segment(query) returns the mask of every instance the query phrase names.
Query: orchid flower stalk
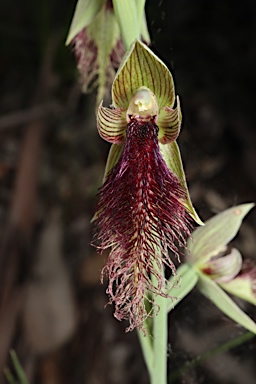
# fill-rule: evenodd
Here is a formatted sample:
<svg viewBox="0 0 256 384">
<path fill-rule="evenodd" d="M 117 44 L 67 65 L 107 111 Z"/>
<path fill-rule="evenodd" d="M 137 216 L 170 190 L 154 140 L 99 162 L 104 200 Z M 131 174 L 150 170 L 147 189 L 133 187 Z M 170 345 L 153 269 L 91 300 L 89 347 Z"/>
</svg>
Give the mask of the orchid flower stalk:
<svg viewBox="0 0 256 384">
<path fill-rule="evenodd" d="M 88 91 L 91 87 L 98 86 L 97 107 L 97 125 L 100 136 L 112 144 L 108 158 L 102 187 L 99 189 L 97 211 L 94 218 L 99 229 L 95 238 L 99 252 L 110 249 L 107 261 L 101 276 L 107 275 L 109 301 L 115 305 L 115 317 L 119 320 L 126 319 L 130 322 L 127 331 L 137 328 L 152 384 L 167 383 L 167 298 L 173 299 L 171 289 L 174 284 L 168 282 L 165 277 L 165 269 L 170 268 L 175 276 L 176 272 L 174 263 L 170 257 L 170 252 L 180 259 L 180 247 L 184 247 L 192 229 L 192 221 L 202 224 L 191 203 L 179 150 L 176 140 L 179 134 L 182 120 L 179 99 L 175 94 L 172 76 L 165 64 L 144 44 L 138 40 L 150 43 L 145 17 L 145 0 L 93 0 L 79 0 L 76 9 L 66 44 L 71 43 L 74 47 L 84 91 Z M 120 63 L 112 87 L 112 108 L 104 108 L 101 101 L 111 80 L 113 71 Z M 121 64 L 120 56 L 130 46 Z"/>
<path fill-rule="evenodd" d="M 66 43 L 73 47 L 84 93 L 97 87 L 97 125 L 100 136 L 112 145 L 108 157 L 102 186 L 99 190 L 97 210 L 94 217 L 97 227 L 95 242 L 99 252 L 110 251 L 101 278 L 107 277 L 109 302 L 114 304 L 114 316 L 119 320 L 128 320 L 127 332 L 137 328 L 151 384 L 167 384 L 167 346 L 168 330 L 167 325 L 168 313 L 197 285 L 201 292 L 228 316 L 252 332 L 256 333 L 256 324 L 247 314 L 243 312 L 225 292 L 230 292 L 256 305 L 256 267 L 243 261 L 241 254 L 235 249 L 228 253 L 227 244 L 236 234 L 244 217 L 254 204 L 247 204 L 232 208 L 209 220 L 205 226 L 197 228 L 192 235 L 192 222 L 202 225 L 190 199 L 177 140 L 180 131 L 182 118 L 179 98 L 175 96 L 173 78 L 167 67 L 144 43 L 150 43 L 145 14 L 145 0 L 78 0 Z M 185 248 L 185 253 L 189 261 L 176 269 L 170 253 L 180 260 L 181 248 Z M 110 108 L 103 107 L 103 100 L 112 82 L 112 104 Z M 168 281 L 165 275 L 166 267 L 174 273 Z M 182 279 L 182 284 L 177 284 L 178 279 Z"/>
<path fill-rule="evenodd" d="M 103 184 L 99 191 L 97 211 L 95 218 L 98 229 L 97 239 L 99 252 L 110 249 L 106 264 L 102 272 L 102 279 L 105 274 L 108 278 L 107 292 L 111 303 L 115 305 L 114 316 L 119 320 L 126 319 L 130 323 L 127 332 L 136 328 L 144 333 L 144 338 L 139 334 L 145 359 L 151 378 L 151 383 L 165 383 L 167 379 L 167 315 L 166 310 L 167 298 L 173 299 L 171 293 L 171 284 L 165 279 L 165 267 L 170 268 L 175 276 L 175 265 L 169 255 L 169 250 L 179 259 L 180 254 L 179 247 L 186 247 L 186 238 L 190 236 L 193 220 L 200 224 L 202 223 L 192 206 L 186 182 L 178 146 L 176 142 L 181 126 L 181 113 L 179 99 L 175 99 L 174 85 L 171 73 L 165 65 L 145 44 L 136 40 L 128 50 L 119 68 L 112 86 L 112 108 L 105 108 L 101 103 L 98 109 L 97 118 L 98 131 L 101 137 L 112 144 L 106 167 Z M 153 317 L 152 326 L 148 320 Z M 153 345 L 150 339 L 153 335 Z"/>
<path fill-rule="evenodd" d="M 115 305 L 115 317 L 119 320 L 125 319 L 129 321 L 128 331 L 137 328 L 140 341 L 152 384 L 165 384 L 167 380 L 167 315 L 195 286 L 225 314 L 247 329 L 256 334 L 256 324 L 232 299 L 227 293 L 235 295 L 256 306 L 256 267 L 253 261 L 244 260 L 238 249 L 229 249 L 227 245 L 237 233 L 244 217 L 254 205 L 246 204 L 231 208 L 215 216 L 193 232 L 191 237 L 192 221 L 202 224 L 191 203 L 179 150 L 176 140 L 179 134 L 182 120 L 179 98 L 175 96 L 172 75 L 162 61 L 144 44 L 138 41 L 141 37 L 145 43 L 150 41 L 146 25 L 144 8 L 145 0 L 79 0 L 67 39 L 74 47 L 84 91 L 98 86 L 97 107 L 97 125 L 100 136 L 112 144 L 109 154 L 102 186 L 99 190 L 97 212 L 94 217 L 98 228 L 96 238 L 98 251 L 111 250 L 101 276 L 107 275 L 109 301 Z M 185 247 L 188 261 L 176 270 L 169 252 L 180 258 L 180 247 Z M 111 108 L 103 107 L 102 99 L 113 79 Z M 173 275 L 167 282 L 165 275 L 165 267 L 172 269 Z M 182 279 L 182 284 L 174 284 L 178 279 Z M 122 60 L 125 50 L 132 44 Z M 119 68 L 114 79 L 115 70 Z"/>
</svg>

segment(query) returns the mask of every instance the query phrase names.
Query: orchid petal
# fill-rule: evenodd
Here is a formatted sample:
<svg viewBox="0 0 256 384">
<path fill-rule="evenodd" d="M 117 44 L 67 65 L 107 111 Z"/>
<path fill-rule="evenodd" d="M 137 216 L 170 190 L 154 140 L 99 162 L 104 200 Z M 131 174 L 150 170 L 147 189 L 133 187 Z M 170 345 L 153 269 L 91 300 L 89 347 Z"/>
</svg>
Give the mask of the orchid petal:
<svg viewBox="0 0 256 384">
<path fill-rule="evenodd" d="M 174 110 L 168 106 L 162 108 L 159 114 L 157 122 L 158 123 L 159 131 L 159 136 L 158 136 L 160 143 L 165 144 L 169 143 L 177 139 L 178 136 L 180 131 L 182 117 L 181 112 L 179 100 L 178 96 L 177 99 L 177 106 Z"/>
<path fill-rule="evenodd" d="M 199 272 L 198 288 L 204 296 L 205 296 L 211 301 L 225 314 L 237 323 L 241 325 L 245 328 L 254 333 L 256 333 L 256 323 L 244 312 L 238 307 L 235 303 L 219 286 L 219 285 L 212 280 L 210 278 Z"/>
<path fill-rule="evenodd" d="M 184 201 L 184 205 L 186 208 L 189 214 L 199 225 L 203 225 L 203 223 L 197 214 L 192 204 L 187 186 L 185 175 L 183 167 L 180 153 L 178 145 L 175 140 L 173 142 L 164 145 L 160 143 L 159 144 L 162 155 L 169 169 L 176 174 L 176 175 L 185 188 L 186 196 Z"/>
<path fill-rule="evenodd" d="M 242 266 L 242 257 L 239 251 L 235 248 L 231 250 L 230 254 L 224 256 L 216 257 L 210 260 L 204 264 L 203 271 L 205 273 L 217 283 L 224 283 L 229 281 L 235 277 L 240 271 Z"/>
<path fill-rule="evenodd" d="M 198 228 L 193 232 L 193 240 L 188 240 L 188 246 L 191 256 L 191 263 L 197 263 L 203 267 L 204 267 L 204 263 L 212 257 L 217 255 L 226 249 L 226 245 L 234 238 L 238 231 L 245 215 L 253 208 L 254 204 L 250 203 L 251 204 L 244 204 L 233 207 L 224 211 L 208 220 L 204 227 Z"/>
<path fill-rule="evenodd" d="M 77 3 L 72 21 L 65 44 L 68 46 L 73 39 L 81 30 L 89 25 L 93 20 L 99 12 L 105 2 L 105 0 L 79 0 Z"/>
<path fill-rule="evenodd" d="M 137 39 L 130 47 L 125 55 L 114 80 L 112 88 L 112 98 L 114 106 L 120 108 L 127 109 L 131 98 L 135 91 L 142 86 L 149 88 L 155 95 L 160 109 L 167 106 L 172 107 L 174 104 L 175 98 L 173 78 L 170 72 L 164 63 L 144 44 Z"/>
<path fill-rule="evenodd" d="M 102 101 L 98 109 L 97 116 L 97 125 L 100 136 L 105 140 L 111 143 L 115 144 L 119 144 L 124 142 L 126 128 L 127 124 L 125 111 L 121 109 L 113 109 L 102 107 Z"/>
<path fill-rule="evenodd" d="M 244 261 L 244 265 L 241 271 L 237 277 L 227 282 L 220 284 L 223 289 L 229 293 L 249 302 L 254 305 L 256 305 L 256 266 L 250 266 L 246 267 L 246 263 Z"/>
</svg>

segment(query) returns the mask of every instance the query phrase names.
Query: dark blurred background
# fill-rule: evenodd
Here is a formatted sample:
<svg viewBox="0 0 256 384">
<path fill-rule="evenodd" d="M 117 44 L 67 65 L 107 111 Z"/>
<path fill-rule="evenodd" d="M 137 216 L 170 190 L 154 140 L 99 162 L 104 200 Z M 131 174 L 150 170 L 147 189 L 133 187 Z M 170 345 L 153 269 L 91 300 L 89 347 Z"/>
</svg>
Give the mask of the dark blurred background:
<svg viewBox="0 0 256 384">
<path fill-rule="evenodd" d="M 90 245 L 92 234 L 91 220 L 96 202 L 95 196 L 100 185 L 109 146 L 98 137 L 94 116 L 95 94 L 82 95 L 77 79 L 76 65 L 71 51 L 64 44 L 76 1 L 60 0 L 11 0 L 0 2 L 0 136 L 0 383 L 4 382 L 3 368 L 10 365 L 9 349 L 15 349 L 31 383 L 50 384 L 119 384 L 148 383 L 148 377 L 135 332 L 125 334 L 126 324 L 113 319 L 111 306 L 104 307 L 107 301 L 105 286 L 99 283 L 100 270 L 105 260 Z M 256 59 L 256 4 L 255 0 L 206 2 L 202 0 L 147 0 L 146 10 L 153 49 L 173 71 L 177 91 L 182 101 L 183 125 L 179 140 L 193 203 L 204 220 L 229 206 L 256 200 L 256 140 L 255 117 Z M 256 382 L 255 352 L 256 346 L 254 338 L 229 351 L 215 355 L 185 371 L 186 363 L 243 334 L 245 330 L 234 324 L 195 290 L 170 314 L 169 361 L 170 383 L 252 384 Z M 252 212 L 245 222 L 235 243 L 245 257 L 255 259 L 256 241 L 255 236 L 256 212 Z M 237 302 L 256 320 L 255 308 L 238 300 Z"/>
</svg>

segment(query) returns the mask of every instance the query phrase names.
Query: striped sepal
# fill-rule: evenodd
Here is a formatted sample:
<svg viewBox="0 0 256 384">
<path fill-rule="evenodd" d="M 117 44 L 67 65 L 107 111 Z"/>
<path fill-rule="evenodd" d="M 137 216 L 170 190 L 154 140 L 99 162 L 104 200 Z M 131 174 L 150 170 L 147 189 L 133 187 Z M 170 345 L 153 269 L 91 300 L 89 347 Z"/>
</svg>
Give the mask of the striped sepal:
<svg viewBox="0 0 256 384">
<path fill-rule="evenodd" d="M 175 99 L 174 86 L 172 75 L 166 66 L 146 45 L 139 41 L 135 41 L 128 50 L 119 68 L 112 86 L 112 98 L 114 106 L 120 108 L 128 108 L 130 100 L 135 91 L 142 86 L 149 88 L 153 92 L 156 97 L 159 109 L 168 106 L 173 107 Z"/>
<path fill-rule="evenodd" d="M 116 145 L 118 144 L 112 144 L 112 145 L 109 152 L 106 165 L 102 183 L 103 185 L 106 181 L 109 173 L 112 169 L 118 162 L 121 156 L 124 146 L 124 144 Z M 98 215 L 100 211 L 97 211 L 91 220 L 91 222 L 94 222 L 98 217 Z"/>
<path fill-rule="evenodd" d="M 113 144 L 110 149 L 108 156 L 106 165 L 103 179 L 103 183 L 105 182 L 109 173 L 112 169 L 118 162 L 121 156 L 124 146 L 124 144 L 116 145 L 118 144 Z"/>
<path fill-rule="evenodd" d="M 192 218 L 200 225 L 204 225 L 200 218 L 196 212 L 192 204 L 189 193 L 186 181 L 185 173 L 183 167 L 180 153 L 178 145 L 176 141 L 164 145 L 160 143 L 159 145 L 163 157 L 169 169 L 174 172 L 184 187 L 186 192 L 186 197 L 184 201 L 184 206 L 186 207 L 187 211 Z"/>
<path fill-rule="evenodd" d="M 127 124 L 125 111 L 121 109 L 113 109 L 102 107 L 102 101 L 98 109 L 97 118 L 97 125 L 100 136 L 105 140 L 111 143 L 115 144 L 119 144 L 124 142 L 126 128 Z"/>
</svg>

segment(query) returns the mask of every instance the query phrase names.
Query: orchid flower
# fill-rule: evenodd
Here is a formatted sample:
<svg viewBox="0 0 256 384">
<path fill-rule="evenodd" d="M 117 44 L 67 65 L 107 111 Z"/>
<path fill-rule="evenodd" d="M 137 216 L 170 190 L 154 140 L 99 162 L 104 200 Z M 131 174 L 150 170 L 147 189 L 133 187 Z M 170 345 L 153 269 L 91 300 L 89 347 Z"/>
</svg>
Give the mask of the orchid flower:
<svg viewBox="0 0 256 384">
<path fill-rule="evenodd" d="M 188 258 L 188 263 L 182 265 L 178 270 L 178 274 L 182 279 L 182 283 L 181 290 L 172 290 L 178 299 L 175 305 L 188 294 L 196 284 L 198 289 L 224 313 L 236 322 L 252 332 L 256 333 L 256 323 L 244 312 L 238 306 L 226 292 L 243 299 L 256 306 L 256 263 L 252 260 L 244 259 L 238 249 L 229 247 L 229 242 L 235 237 L 241 225 L 244 216 L 253 208 L 254 204 L 243 204 L 230 208 L 206 221 L 204 227 L 197 228 L 192 234 L 192 239 L 188 240 L 186 253 Z M 172 309 L 174 305 L 170 304 L 168 310 Z"/>
<path fill-rule="evenodd" d="M 73 47 L 75 57 L 77 61 L 77 66 L 80 76 L 80 81 L 83 93 L 87 93 L 97 88 L 98 92 L 97 97 L 97 106 L 102 99 L 108 92 L 113 81 L 114 77 L 124 55 L 125 51 L 123 40 L 121 37 L 120 29 L 122 30 L 123 21 L 119 20 L 119 7 L 115 11 L 111 0 L 79 0 L 77 4 L 67 39 L 66 44 Z M 136 25 L 140 25 L 137 35 L 138 39 L 141 35 L 146 44 L 150 42 L 144 11 L 144 7 L 140 6 L 141 1 L 130 0 L 134 5 L 134 12 L 136 16 L 140 17 L 140 23 L 136 22 L 136 18 L 132 17 Z"/>
<path fill-rule="evenodd" d="M 142 42 L 134 41 L 119 68 L 112 86 L 112 108 L 105 108 L 101 103 L 98 109 L 97 122 L 99 133 L 103 139 L 112 144 L 106 167 L 103 185 L 100 189 L 96 218 L 99 231 L 97 237 L 100 251 L 111 248 L 106 265 L 102 272 L 108 276 L 109 282 L 107 292 L 111 301 L 115 304 L 115 317 L 120 320 L 127 318 L 130 322 L 129 331 L 135 327 L 142 329 L 144 320 L 153 313 L 155 295 L 170 297 L 166 292 L 166 280 L 161 272 L 164 266 L 170 268 L 175 274 L 175 266 L 169 255 L 169 249 L 179 258 L 179 246 L 184 247 L 192 229 L 191 220 L 201 223 L 192 205 L 186 183 L 179 150 L 176 141 L 181 127 L 181 111 L 178 97 L 176 108 L 174 108 L 175 98 L 174 86 L 172 76 L 165 64 Z M 146 301 L 150 302 L 151 312 L 146 310 Z M 152 275 L 157 283 L 153 283 Z"/>
<path fill-rule="evenodd" d="M 239 229 L 243 218 L 255 204 L 244 204 L 239 206 L 231 208 L 219 214 L 207 221 L 204 228 L 199 228 L 193 232 L 193 244 L 190 240 L 188 246 L 191 254 L 190 263 L 200 272 L 201 276 L 208 277 L 223 289 L 256 305 L 256 265 L 251 261 L 247 260 L 243 260 L 242 256 L 236 248 L 229 249 L 228 243 L 236 234 Z"/>
</svg>

